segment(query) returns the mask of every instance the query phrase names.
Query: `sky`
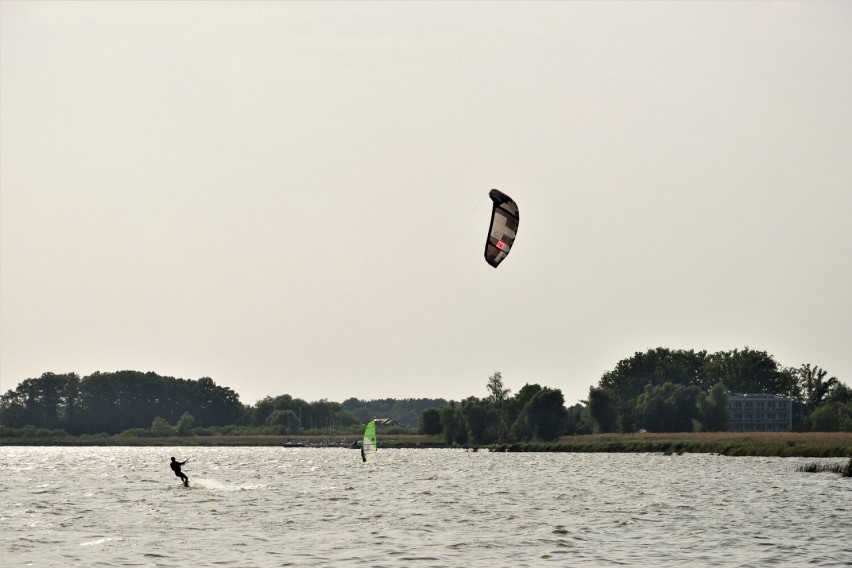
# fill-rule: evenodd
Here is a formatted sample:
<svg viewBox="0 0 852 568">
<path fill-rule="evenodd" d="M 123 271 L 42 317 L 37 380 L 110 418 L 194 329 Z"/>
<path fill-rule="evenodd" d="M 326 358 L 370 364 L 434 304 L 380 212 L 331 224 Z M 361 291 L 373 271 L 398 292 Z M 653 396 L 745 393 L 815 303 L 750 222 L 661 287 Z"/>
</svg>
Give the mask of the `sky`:
<svg viewBox="0 0 852 568">
<path fill-rule="evenodd" d="M 618 361 L 653 348 L 725 351 L 747 347 L 769 353 L 783 366 L 818 365 L 847 384 L 852 383 L 852 7 L 850 2 L 256 2 L 0 2 L 0 391 L 45 373 L 135 370 L 188 379 L 207 377 L 237 392 L 244 404 L 284 393 L 307 400 L 486 397 L 488 378 L 498 370 L 513 393 L 528 383 L 561 389 L 569 406 L 582 399 Z M 517 239 L 507 259 L 495 270 L 483 258 L 494 187 L 513 197 L 521 212 Z"/>
</svg>

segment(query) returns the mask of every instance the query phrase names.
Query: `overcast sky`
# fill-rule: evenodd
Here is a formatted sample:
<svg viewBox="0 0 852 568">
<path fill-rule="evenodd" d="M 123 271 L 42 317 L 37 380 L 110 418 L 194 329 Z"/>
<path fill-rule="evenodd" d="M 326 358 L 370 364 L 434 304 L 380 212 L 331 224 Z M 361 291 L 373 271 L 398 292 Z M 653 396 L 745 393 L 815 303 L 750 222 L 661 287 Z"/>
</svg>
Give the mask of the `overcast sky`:
<svg viewBox="0 0 852 568">
<path fill-rule="evenodd" d="M 768 352 L 784 367 L 812 363 L 852 385 L 852 3 L 316 2 L 4 2 L 0 4 L 0 385 L 3 392 L 43 373 L 137 370 L 190 379 L 206 377 L 235 390 L 246 403 L 285 393 L 302 399 L 485 397 L 488 377 L 498 370 L 514 393 L 528 382 L 561 389 L 572 405 L 622 359 L 655 347 L 717 351 L 748 347 Z M 521 222 L 511 255 L 495 270 L 483 258 L 493 187 L 517 201 Z"/>
</svg>

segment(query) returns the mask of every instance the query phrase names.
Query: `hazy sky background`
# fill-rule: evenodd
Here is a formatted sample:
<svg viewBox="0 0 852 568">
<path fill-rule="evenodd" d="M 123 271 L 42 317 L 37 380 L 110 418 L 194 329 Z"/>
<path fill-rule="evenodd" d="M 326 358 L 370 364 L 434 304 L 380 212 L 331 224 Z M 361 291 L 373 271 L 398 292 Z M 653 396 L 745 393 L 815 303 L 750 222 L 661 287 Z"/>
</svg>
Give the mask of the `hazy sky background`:
<svg viewBox="0 0 852 568">
<path fill-rule="evenodd" d="M 285 392 L 305 400 L 486 396 L 487 377 L 498 370 L 514 393 L 528 382 L 561 389 L 571 405 L 620 360 L 654 347 L 716 351 L 746 347 L 766 351 L 785 367 L 812 363 L 852 385 L 852 2 L 568 3 L 23 2 L 4 0 L 0 8 L 0 377 L 2 392 L 44 372 L 147 371 L 190 379 L 206 377 L 235 390 L 246 403 Z M 519 236 L 508 258 L 495 270 L 482 259 L 493 187 L 513 196 L 520 208 Z"/>
</svg>

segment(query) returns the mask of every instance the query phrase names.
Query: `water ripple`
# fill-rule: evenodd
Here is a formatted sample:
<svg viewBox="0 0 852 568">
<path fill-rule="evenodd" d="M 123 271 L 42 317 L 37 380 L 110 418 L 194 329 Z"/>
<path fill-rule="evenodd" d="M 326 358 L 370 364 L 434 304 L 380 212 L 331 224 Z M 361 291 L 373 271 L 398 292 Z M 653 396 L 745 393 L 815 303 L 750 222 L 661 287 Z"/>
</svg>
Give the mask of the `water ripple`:
<svg viewBox="0 0 852 568">
<path fill-rule="evenodd" d="M 852 522 L 852 483 L 836 475 L 796 473 L 797 458 L 735 458 L 708 455 L 602 454 L 520 454 L 434 450 L 381 450 L 375 463 L 362 464 L 358 454 L 347 449 L 198 448 L 185 469 L 192 483 L 184 489 L 168 468 L 169 456 L 187 451 L 176 448 L 3 448 L 0 464 L 0 564 L 52 566 L 425 566 L 654 565 L 751 566 L 805 564 L 850 565 L 852 556 L 846 533 Z"/>
</svg>

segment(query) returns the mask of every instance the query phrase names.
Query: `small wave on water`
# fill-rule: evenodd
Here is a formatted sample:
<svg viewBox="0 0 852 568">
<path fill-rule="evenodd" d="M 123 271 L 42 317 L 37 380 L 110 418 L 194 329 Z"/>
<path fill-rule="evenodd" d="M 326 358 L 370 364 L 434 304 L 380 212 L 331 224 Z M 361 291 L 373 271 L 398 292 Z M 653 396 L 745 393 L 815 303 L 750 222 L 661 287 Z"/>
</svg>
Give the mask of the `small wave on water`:
<svg viewBox="0 0 852 568">
<path fill-rule="evenodd" d="M 103 544 L 112 541 L 122 541 L 125 539 L 118 537 L 105 537 L 89 541 L 80 543 L 80 546 L 94 546 Z"/>
<path fill-rule="evenodd" d="M 852 565 L 852 551 L 847 543 L 852 511 L 846 504 L 852 495 L 850 480 L 822 474 L 798 473 L 793 467 L 804 460 L 685 455 L 674 460 L 653 455 L 555 454 L 526 455 L 446 450 L 385 450 L 381 461 L 363 469 L 350 450 L 302 448 L 298 453 L 272 448 L 202 448 L 193 457 L 189 488 L 184 488 L 168 467 L 169 449 L 129 448 L 0 448 L 0 565 L 5 566 L 236 566 L 278 567 L 287 565 L 416 567 L 437 565 L 488 568 L 495 566 L 581 565 L 712 566 L 833 564 Z M 116 470 L 103 456 L 112 455 L 127 467 L 109 484 L 103 476 Z M 30 475 L 14 470 L 22 461 L 37 466 Z M 38 467 L 55 463 L 53 471 Z"/>
<path fill-rule="evenodd" d="M 247 491 L 269 488 L 267 484 L 249 484 L 239 485 L 229 484 L 213 479 L 193 477 L 190 483 L 189 489 L 196 488 L 201 488 L 216 491 L 228 492 Z"/>
</svg>

